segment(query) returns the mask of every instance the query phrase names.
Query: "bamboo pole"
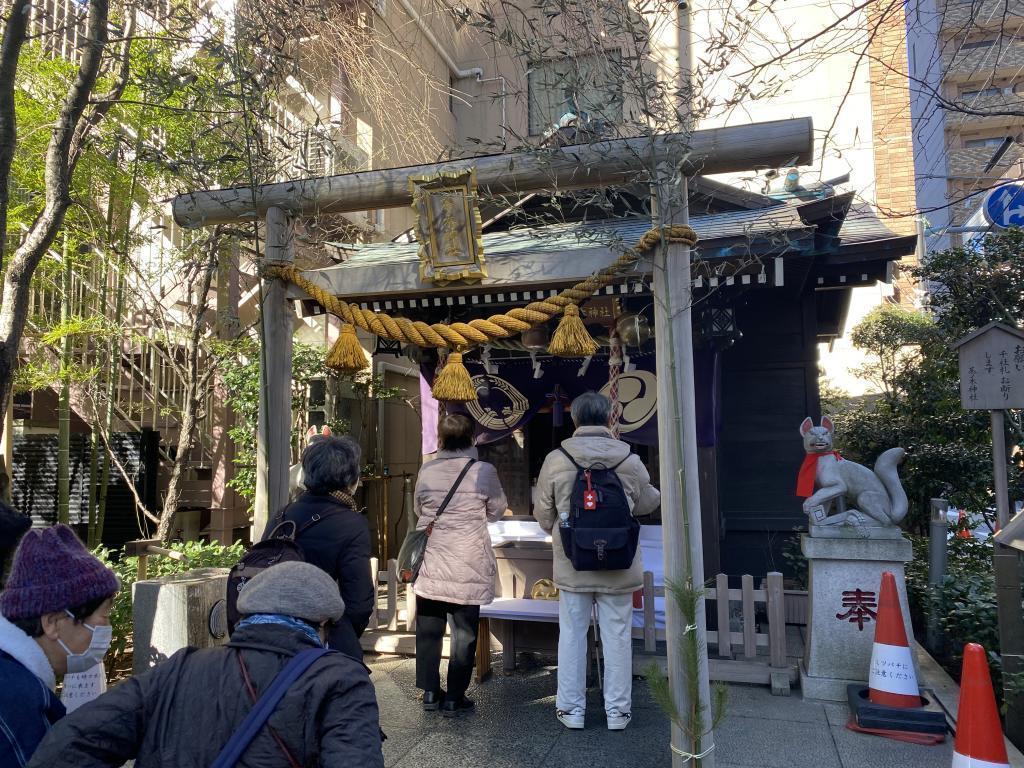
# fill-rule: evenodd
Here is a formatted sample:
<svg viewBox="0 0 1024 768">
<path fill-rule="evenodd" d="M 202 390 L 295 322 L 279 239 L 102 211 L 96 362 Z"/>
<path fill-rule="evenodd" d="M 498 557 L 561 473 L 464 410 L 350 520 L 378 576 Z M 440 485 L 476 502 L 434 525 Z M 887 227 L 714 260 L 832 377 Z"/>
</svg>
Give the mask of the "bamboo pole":
<svg viewBox="0 0 1024 768">
<path fill-rule="evenodd" d="M 810 117 L 754 124 L 575 145 L 555 150 L 537 150 L 483 156 L 432 165 L 360 172 L 331 177 L 283 182 L 259 186 L 197 191 L 177 196 L 172 202 L 173 219 L 181 226 L 194 228 L 258 218 L 276 206 L 291 215 L 338 213 L 407 206 L 412 200 L 408 179 L 414 175 L 475 170 L 478 188 L 484 196 L 615 185 L 636 181 L 650 181 L 650 160 L 680 167 L 686 175 L 704 175 L 810 163 L 813 155 L 813 135 Z"/>
<path fill-rule="evenodd" d="M 58 405 L 58 431 L 57 486 L 58 493 L 57 516 L 58 522 L 66 524 L 70 523 L 70 383 L 68 369 L 72 365 L 73 337 L 68 331 L 67 325 L 70 319 L 73 295 L 72 273 L 67 234 L 63 237 L 62 260 L 62 296 L 60 320 L 65 335 L 60 356 L 60 389 Z"/>
<path fill-rule="evenodd" d="M 121 373 L 122 340 L 120 336 L 112 335 L 107 347 L 108 356 L 107 363 L 106 399 L 104 417 L 104 434 L 107 441 L 113 437 L 115 402 L 118 397 Z M 114 444 L 108 443 L 104 452 L 98 496 L 95 532 L 97 539 L 102 540 L 111 470 L 111 453 L 117 448 Z M 113 320 L 120 323 L 124 310 L 124 261 L 123 252 L 118 250 L 113 267 L 115 283 L 114 309 Z"/>
<path fill-rule="evenodd" d="M 93 412 L 93 419 L 91 424 L 88 507 L 88 541 L 90 549 L 98 546 L 101 540 L 101 532 L 98 527 L 98 489 L 100 481 L 100 458 L 99 453 L 100 443 L 101 421 L 102 415 L 97 407 Z M 111 269 L 108 261 L 104 259 L 99 265 L 97 282 L 100 291 L 97 302 L 99 317 L 106 319 L 107 317 Z M 102 345 L 97 342 L 94 354 L 98 366 L 103 360 L 101 353 Z M 103 367 L 97 379 L 97 386 L 103 383 Z M 108 459 L 104 451 L 104 462 Z M 108 210 L 108 228 L 110 216 Z"/>
</svg>

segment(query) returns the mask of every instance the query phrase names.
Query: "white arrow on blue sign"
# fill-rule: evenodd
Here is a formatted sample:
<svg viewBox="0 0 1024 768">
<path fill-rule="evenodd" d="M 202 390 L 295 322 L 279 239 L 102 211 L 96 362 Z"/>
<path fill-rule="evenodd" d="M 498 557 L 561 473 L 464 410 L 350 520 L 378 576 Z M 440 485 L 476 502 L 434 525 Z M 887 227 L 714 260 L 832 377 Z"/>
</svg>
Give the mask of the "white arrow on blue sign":
<svg viewBox="0 0 1024 768">
<path fill-rule="evenodd" d="M 984 215 L 991 225 L 1004 229 L 1015 226 L 1024 227 L 1024 185 L 1018 184 L 1007 184 L 991 190 L 986 196 L 983 206 Z"/>
</svg>

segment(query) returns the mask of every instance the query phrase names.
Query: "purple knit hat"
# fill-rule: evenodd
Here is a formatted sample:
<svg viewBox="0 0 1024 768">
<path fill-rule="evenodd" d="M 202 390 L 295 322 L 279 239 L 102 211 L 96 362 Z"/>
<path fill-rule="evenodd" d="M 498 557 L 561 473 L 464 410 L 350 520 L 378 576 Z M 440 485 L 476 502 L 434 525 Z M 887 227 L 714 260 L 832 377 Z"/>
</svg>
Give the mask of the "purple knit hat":
<svg viewBox="0 0 1024 768">
<path fill-rule="evenodd" d="M 69 526 L 58 524 L 50 528 L 29 530 L 24 536 L 15 554 L 9 578 L 4 590 L 0 594 L 0 613 L 8 619 L 31 618 L 80 606 L 97 599 L 112 596 L 120 587 L 116 574 L 88 551 Z"/>
</svg>

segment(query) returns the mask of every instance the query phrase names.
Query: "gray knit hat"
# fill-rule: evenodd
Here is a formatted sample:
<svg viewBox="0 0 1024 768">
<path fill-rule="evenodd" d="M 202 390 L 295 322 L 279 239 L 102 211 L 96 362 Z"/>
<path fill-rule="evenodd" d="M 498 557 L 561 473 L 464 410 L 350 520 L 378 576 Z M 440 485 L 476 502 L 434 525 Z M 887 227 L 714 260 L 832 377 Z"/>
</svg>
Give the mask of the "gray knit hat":
<svg viewBox="0 0 1024 768">
<path fill-rule="evenodd" d="M 338 621 L 344 613 L 345 605 L 340 595 L 337 583 L 323 570 L 311 564 L 299 561 L 286 561 L 275 565 L 265 570 L 246 583 L 238 598 L 237 609 L 241 615 L 264 614 L 279 614 L 301 619 L 316 625 L 329 621 Z"/>
</svg>

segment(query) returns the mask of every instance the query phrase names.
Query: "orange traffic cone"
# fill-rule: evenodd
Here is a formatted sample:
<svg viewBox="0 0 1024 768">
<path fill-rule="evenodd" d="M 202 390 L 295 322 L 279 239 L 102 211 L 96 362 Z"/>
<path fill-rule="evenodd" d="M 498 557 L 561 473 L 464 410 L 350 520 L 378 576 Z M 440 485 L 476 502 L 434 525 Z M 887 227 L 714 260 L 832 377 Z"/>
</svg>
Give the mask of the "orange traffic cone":
<svg viewBox="0 0 1024 768">
<path fill-rule="evenodd" d="M 959 511 L 957 529 L 956 537 L 966 539 L 974 538 L 968 525 L 969 522 L 963 509 Z"/>
<path fill-rule="evenodd" d="M 894 575 L 887 571 L 882 574 L 881 587 L 877 612 L 877 621 L 869 671 L 869 700 L 873 703 L 893 707 L 909 708 L 922 706 L 914 664 L 908 642 Z"/>
<path fill-rule="evenodd" d="M 1009 768 L 1008 757 L 984 648 L 975 642 L 965 645 L 964 652 L 956 736 L 952 768 Z"/>
</svg>

